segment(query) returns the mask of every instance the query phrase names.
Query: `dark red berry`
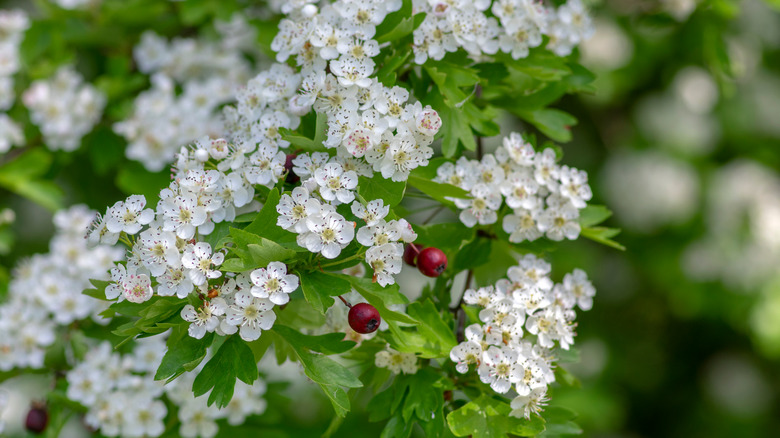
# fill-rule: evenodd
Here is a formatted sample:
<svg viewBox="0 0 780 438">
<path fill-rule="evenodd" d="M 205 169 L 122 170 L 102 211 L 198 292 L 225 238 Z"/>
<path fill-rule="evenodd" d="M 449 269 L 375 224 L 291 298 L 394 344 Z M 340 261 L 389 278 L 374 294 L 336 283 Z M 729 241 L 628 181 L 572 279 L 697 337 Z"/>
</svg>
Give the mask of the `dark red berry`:
<svg viewBox="0 0 780 438">
<path fill-rule="evenodd" d="M 438 277 L 447 268 L 447 256 L 439 249 L 434 247 L 430 247 L 422 250 L 417 257 L 417 267 L 422 274 L 431 277 Z"/>
<path fill-rule="evenodd" d="M 27 416 L 25 425 L 27 430 L 34 433 L 40 433 L 45 430 L 48 422 L 48 414 L 45 406 L 34 402 Z"/>
<path fill-rule="evenodd" d="M 375 307 L 366 303 L 359 303 L 351 307 L 348 316 L 349 325 L 356 333 L 367 334 L 376 331 L 379 327 L 381 320 L 379 313 Z"/>
<path fill-rule="evenodd" d="M 291 153 L 286 155 L 286 161 L 284 167 L 288 173 L 286 178 L 286 182 L 293 184 L 298 182 L 300 179 L 293 171 L 293 166 L 294 166 L 292 161 L 297 157 L 297 154 Z"/>
<path fill-rule="evenodd" d="M 406 245 L 403 256 L 403 260 L 409 265 L 415 267 L 416 265 L 416 260 L 420 251 L 422 251 L 424 247 L 421 245 L 410 243 Z"/>
</svg>

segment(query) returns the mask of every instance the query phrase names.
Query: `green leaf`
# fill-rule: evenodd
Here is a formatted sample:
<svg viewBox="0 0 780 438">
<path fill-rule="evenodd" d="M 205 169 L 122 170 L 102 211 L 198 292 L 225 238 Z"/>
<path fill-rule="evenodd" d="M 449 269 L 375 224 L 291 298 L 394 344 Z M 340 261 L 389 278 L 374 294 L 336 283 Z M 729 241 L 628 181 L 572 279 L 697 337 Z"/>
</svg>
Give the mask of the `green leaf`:
<svg viewBox="0 0 780 438">
<path fill-rule="evenodd" d="M 581 231 L 582 236 L 597 242 L 616 249 L 623 251 L 627 248 L 613 240 L 611 238 L 619 234 L 620 230 L 619 229 L 602 227 L 583 227 Z"/>
<path fill-rule="evenodd" d="M 584 209 L 580 210 L 579 222 L 582 227 L 591 227 L 601 223 L 612 216 L 612 212 L 603 205 L 587 205 Z"/>
<path fill-rule="evenodd" d="M 464 242 L 473 241 L 476 229 L 467 227 L 460 222 L 456 223 L 443 223 L 424 226 L 415 226 L 415 230 L 418 235 L 416 242 L 427 246 L 435 246 L 445 252 L 451 254 L 455 253 L 460 249 Z"/>
<path fill-rule="evenodd" d="M 317 310 L 323 314 L 334 302 L 333 296 L 343 295 L 351 292 L 351 286 L 349 282 L 344 279 L 337 276 L 319 271 L 312 271 L 300 276 L 301 286 L 305 299 Z"/>
<path fill-rule="evenodd" d="M 429 354 L 424 357 L 448 357 L 451 350 L 457 345 L 457 341 L 449 323 L 442 319 L 442 316 L 432 301 L 428 299 L 423 302 L 414 302 L 408 306 L 407 312 L 411 317 L 420 322 L 416 327 L 418 331 L 426 341 L 426 350 Z M 447 311 L 448 322 L 452 320 L 452 315 Z"/>
<path fill-rule="evenodd" d="M 336 385 L 330 385 L 322 383 L 318 384 L 329 399 L 330 399 L 338 418 L 345 418 L 351 407 L 347 393 L 340 387 Z"/>
<path fill-rule="evenodd" d="M 91 289 L 85 289 L 82 293 L 85 295 L 101 300 L 105 301 L 109 301 L 105 295 L 105 288 L 112 283 L 108 281 L 89 279 L 90 283 L 95 287 Z"/>
<path fill-rule="evenodd" d="M 303 334 L 298 331 L 284 325 L 274 324 L 273 331 L 280 335 L 291 345 L 296 349 L 305 348 L 309 350 L 319 352 L 327 355 L 344 353 L 354 347 L 357 343 L 350 341 L 345 341 L 342 333 L 333 333 L 322 335 L 307 335 Z"/>
<path fill-rule="evenodd" d="M 282 139 L 289 142 L 294 147 L 302 149 L 306 151 L 316 151 L 317 149 L 313 140 L 306 137 L 302 135 L 294 133 L 294 132 L 286 128 L 279 128 L 279 132 Z"/>
<path fill-rule="evenodd" d="M 509 433 L 520 436 L 534 436 L 545 430 L 544 421 L 541 417 L 535 416 L 529 420 L 510 417 L 511 407 L 505 402 L 496 400 L 486 395 L 483 395 L 447 415 L 447 422 L 453 434 L 459 437 L 488 438 L 504 438 Z"/>
<path fill-rule="evenodd" d="M 228 337 L 194 380 L 193 387 L 193 394 L 197 397 L 211 391 L 208 400 L 208 405 L 216 404 L 220 408 L 226 407 L 232 398 L 237 378 L 250 386 L 258 377 L 258 369 L 252 351 L 248 345 L 236 335 Z"/>
<path fill-rule="evenodd" d="M 155 374 L 155 380 L 166 380 L 170 381 L 187 371 L 191 371 L 197 367 L 206 356 L 208 348 L 214 340 L 214 333 L 208 333 L 201 339 L 196 339 L 188 335 L 187 324 L 183 324 L 173 329 L 166 343 L 168 348 Z"/>
<path fill-rule="evenodd" d="M 388 15 L 378 27 L 377 25 L 376 34 L 374 39 L 381 44 L 385 42 L 396 41 L 412 33 L 414 29 L 414 18 L 412 15 L 412 0 L 403 0 L 401 9 Z"/>
<path fill-rule="evenodd" d="M 517 110 L 513 112 L 523 119 L 532 124 L 548 137 L 556 141 L 563 142 L 569 142 L 572 138 L 570 127 L 577 124 L 577 119 L 565 112 L 557 109 L 545 108 L 531 111 L 525 110 Z"/>
<path fill-rule="evenodd" d="M 404 196 L 406 185 L 406 181 L 400 181 L 396 182 L 388 179 L 381 178 L 375 175 L 372 179 L 360 175 L 358 185 L 358 192 L 366 201 L 370 201 L 380 199 L 384 200 L 384 205 L 388 205 L 392 207 L 400 203 Z"/>
<path fill-rule="evenodd" d="M 333 353 L 341 351 L 346 347 L 352 348 L 355 343 L 343 341 L 343 335 L 308 336 L 299 333 L 292 329 L 276 324 L 272 330 L 278 340 L 282 340 L 293 349 L 304 369 L 305 374 L 312 380 L 319 384 L 331 401 L 337 415 L 344 417 L 350 408 L 349 398 L 340 386 L 355 388 L 363 386 L 362 382 L 351 372 L 347 368 L 323 355 L 310 352 L 323 350 L 328 353 Z M 278 346 L 278 342 L 274 341 L 275 350 Z"/>
<path fill-rule="evenodd" d="M 436 182 L 417 176 L 413 172 L 408 179 L 408 184 L 417 189 L 441 203 L 454 208 L 454 202 L 446 198 L 448 197 L 455 198 L 471 198 L 470 193 L 460 188 L 450 184 Z"/>
<path fill-rule="evenodd" d="M 43 148 L 33 148 L 23 153 L 14 159 L 0 167 L 0 185 L 51 210 L 56 210 L 62 207 L 64 194 L 61 188 L 53 182 L 40 179 L 48 170 L 54 157 Z"/>
<path fill-rule="evenodd" d="M 276 208 L 280 198 L 279 189 L 273 189 L 269 193 L 263 207 L 252 222 L 243 229 L 245 232 L 257 235 L 274 242 L 280 246 L 298 251 L 307 251 L 298 246 L 296 242 L 296 234 L 283 229 L 277 225 L 278 214 Z"/>
<path fill-rule="evenodd" d="M 577 435 L 582 434 L 582 429 L 573 421 L 577 415 L 572 411 L 566 408 L 557 406 L 549 406 L 543 412 L 543 417 L 547 423 L 545 430 L 539 437 L 555 437 L 563 435 Z"/>
<path fill-rule="evenodd" d="M 491 239 L 478 237 L 461 248 L 455 255 L 454 259 L 451 263 L 450 269 L 454 272 L 476 268 L 486 264 L 490 259 L 493 240 Z"/>
<path fill-rule="evenodd" d="M 249 244 L 247 247 L 253 263 L 249 269 L 263 268 L 268 266 L 272 262 L 284 262 L 296 257 L 296 252 L 290 249 L 286 249 L 272 241 L 261 237 L 261 243 L 257 244 Z"/>
<path fill-rule="evenodd" d="M 495 57 L 496 61 L 500 62 L 515 71 L 526 75 L 538 80 L 547 82 L 558 81 L 570 74 L 570 70 L 566 64 L 565 58 L 560 57 L 540 47 L 532 49 L 526 58 L 515 60 L 508 54 L 504 53 L 498 53 Z"/>
</svg>

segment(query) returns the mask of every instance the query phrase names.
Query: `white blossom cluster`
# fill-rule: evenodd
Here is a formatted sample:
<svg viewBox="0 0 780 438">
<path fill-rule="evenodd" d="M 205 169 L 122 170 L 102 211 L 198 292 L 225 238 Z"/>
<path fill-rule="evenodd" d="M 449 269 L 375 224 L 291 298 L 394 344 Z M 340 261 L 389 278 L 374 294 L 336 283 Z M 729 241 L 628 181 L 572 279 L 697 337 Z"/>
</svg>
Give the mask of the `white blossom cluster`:
<svg viewBox="0 0 780 438">
<path fill-rule="evenodd" d="M 150 31 L 143 34 L 140 43 L 134 48 L 134 57 L 141 72 L 151 75 L 152 88 L 139 94 L 134 103 L 134 109 L 130 118 L 114 124 L 114 130 L 129 142 L 125 152 L 128 158 L 139 161 L 150 171 L 160 171 L 173 161 L 180 145 L 186 144 L 207 135 L 217 137 L 223 130 L 223 124 L 216 115 L 221 105 L 232 101 L 239 86 L 247 81 L 250 76 L 250 67 L 241 50 L 245 45 L 241 42 L 248 36 L 254 35 L 241 15 L 236 14 L 230 24 L 217 27 L 231 37 L 223 42 L 211 42 L 204 39 L 175 39 L 170 42 Z M 177 86 L 181 86 L 182 93 L 177 93 Z"/>
<path fill-rule="evenodd" d="M 686 248 L 683 259 L 683 269 L 687 276 L 698 281 L 718 281 L 733 289 L 747 292 L 771 294 L 775 290 L 772 286 L 778 277 L 777 265 L 780 261 L 780 177 L 775 170 L 752 160 L 736 160 L 714 171 L 707 182 L 705 231 L 701 237 Z"/>
<path fill-rule="evenodd" d="M 462 157 L 455 163 L 444 163 L 437 170 L 435 181 L 454 185 L 468 191 L 473 198 L 467 199 L 454 199 L 456 206 L 461 209 L 460 220 L 469 227 L 492 224 L 498 220 L 498 213 L 504 201 L 513 212 L 503 217 L 503 229 L 508 233 L 510 242 L 533 241 L 544 235 L 551 240 L 576 239 L 580 234 L 579 211 L 592 196 L 586 172 L 557 164 L 555 150 L 548 148 L 539 153 L 517 133 L 512 133 L 493 154 L 487 154 L 479 161 Z"/>
<path fill-rule="evenodd" d="M 15 269 L 9 285 L 8 298 L 0 307 L 0 329 L 4 334 L 0 339 L 0 370 L 6 371 L 13 368 L 42 368 L 45 349 L 54 342 L 56 328 L 91 316 L 98 322 L 97 313 L 103 309 L 102 302 L 82 294 L 83 290 L 91 287 L 88 279 L 107 279 L 106 270 L 122 257 L 122 250 L 102 245 L 89 250 L 82 235 L 95 213 L 82 206 L 75 206 L 57 213 L 53 219 L 57 231 L 50 244 L 50 252 L 46 254 L 37 254 L 19 264 Z"/>
<path fill-rule="evenodd" d="M 461 373 L 468 372 L 470 364 L 475 364 L 481 381 L 490 385 L 493 390 L 502 394 L 506 393 L 514 386 L 517 396 L 512 402 L 513 411 L 511 415 L 529 418 L 532 413 L 538 413 L 546 399 L 547 385 L 554 381 L 553 367 L 554 355 L 551 350 L 557 344 L 567 351 L 573 342 L 576 313 L 573 308 L 577 306 L 582 310 L 588 310 L 592 307 L 595 290 L 584 271 L 577 269 L 565 276 L 561 284 L 554 284 L 550 277 L 551 265 L 529 253 L 521 258 L 517 266 L 510 267 L 507 273 L 508 279 L 501 279 L 496 284 L 465 291 L 463 299 L 464 303 L 481 307 L 479 318 L 482 323 L 475 323 L 465 329 L 466 340 L 453 348 L 450 354 L 451 360 L 457 363 L 456 370 Z M 533 335 L 535 342 L 524 336 L 524 332 Z"/>
<path fill-rule="evenodd" d="M 387 346 L 385 349 L 376 353 L 375 358 L 375 366 L 382 368 L 387 368 L 394 374 L 414 374 L 418 371 L 417 358 L 414 353 L 403 353 L 395 350 Z"/>
<path fill-rule="evenodd" d="M 64 9 L 74 10 L 75 9 L 85 9 L 90 6 L 95 6 L 99 4 L 102 0 L 54 0 L 54 2 L 60 7 Z"/>
<path fill-rule="evenodd" d="M 0 154 L 7 152 L 13 146 L 21 146 L 24 142 L 24 137 L 21 128 L 5 113 L 13 104 L 15 100 L 14 84 L 13 75 L 20 69 L 19 48 L 22 41 L 24 32 L 29 28 L 30 24 L 29 18 L 25 12 L 20 10 L 1 10 L 0 15 Z"/>
<path fill-rule="evenodd" d="M 592 35 L 594 31 L 591 19 L 581 0 L 569 0 L 558 8 L 546 7 L 538 0 L 413 0 L 413 13 L 426 13 L 425 19 L 415 31 L 413 48 L 416 64 L 424 64 L 427 59 L 440 60 L 449 52 L 455 52 L 462 47 L 473 58 L 480 58 L 486 55 L 493 55 L 500 51 L 511 55 L 514 60 L 527 57 L 530 49 L 542 45 L 544 35 L 548 37 L 547 48 L 560 56 L 568 56 L 575 46 Z"/>
<path fill-rule="evenodd" d="M 37 80 L 23 93 L 22 100 L 25 106 L 29 109 L 31 121 L 37 125 L 43 135 L 46 146 L 52 150 L 75 151 L 80 145 L 82 137 L 89 133 L 100 118 L 106 102 L 106 96 L 94 86 L 84 82 L 83 77 L 70 66 L 64 66 L 59 68 L 53 77 L 45 80 Z"/>
<path fill-rule="evenodd" d="M 165 423 L 168 411 L 164 400 L 165 396 L 178 407 L 179 436 L 212 438 L 218 431 L 217 420 L 224 418 L 232 425 L 242 424 L 247 416 L 263 414 L 267 405 L 262 396 L 267 388 L 263 380 L 257 379 L 252 386 L 237 381 L 232 401 L 224 409 L 207 406 L 208 394 L 195 398 L 191 389 L 195 373 L 190 372 L 167 384 L 154 380 L 154 374 L 166 351 L 165 341 L 159 337 L 137 339 L 132 353 L 122 355 L 114 351 L 109 342 L 104 342 L 89 350 L 84 360 L 67 373 L 67 398 L 85 406 L 88 410 L 84 419 L 86 424 L 106 436 L 139 437 L 160 437 L 166 430 Z"/>
<path fill-rule="evenodd" d="M 289 299 L 287 295 L 299 287 L 297 277 L 287 274 L 285 264 L 274 262 L 266 267 L 221 280 L 223 273 L 218 269 L 224 260 L 224 253 L 213 251 L 211 245 L 195 238 L 212 233 L 216 222 L 233 221 L 237 212 L 258 211 L 258 205 L 253 199 L 258 168 L 249 159 L 246 166 L 233 171 L 203 170 L 204 163 L 194 157 L 202 155 L 221 154 L 228 146 L 224 140 L 200 141 L 195 151 L 183 148 L 179 156 L 179 168 L 169 187 L 162 190 L 155 210 L 149 209 L 143 196 L 135 195 L 118 202 L 95 220 L 88 234 L 88 240 L 93 243 L 116 243 L 120 238 L 131 248 L 126 266 L 118 263 L 111 271 L 112 284 L 106 288 L 106 297 L 139 303 L 147 301 L 156 293 L 161 296 L 176 296 L 184 300 L 194 292 L 204 297 L 201 307 L 185 306 L 181 316 L 191 323 L 189 330 L 191 336 L 200 338 L 210 331 L 225 335 L 238 332 L 247 341 L 259 338 L 262 330 L 270 329 L 276 319 L 272 306 L 285 304 Z"/>
</svg>

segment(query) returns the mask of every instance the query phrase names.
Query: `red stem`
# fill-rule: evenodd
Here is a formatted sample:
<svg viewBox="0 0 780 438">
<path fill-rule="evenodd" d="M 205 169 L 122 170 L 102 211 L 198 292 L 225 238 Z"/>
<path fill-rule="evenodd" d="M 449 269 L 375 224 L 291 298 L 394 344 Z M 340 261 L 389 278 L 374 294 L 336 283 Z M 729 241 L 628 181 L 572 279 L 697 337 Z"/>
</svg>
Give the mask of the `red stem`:
<svg viewBox="0 0 780 438">
<path fill-rule="evenodd" d="M 338 297 L 347 307 L 351 308 L 352 306 L 349 302 L 344 299 L 343 296 L 339 295 Z"/>
</svg>

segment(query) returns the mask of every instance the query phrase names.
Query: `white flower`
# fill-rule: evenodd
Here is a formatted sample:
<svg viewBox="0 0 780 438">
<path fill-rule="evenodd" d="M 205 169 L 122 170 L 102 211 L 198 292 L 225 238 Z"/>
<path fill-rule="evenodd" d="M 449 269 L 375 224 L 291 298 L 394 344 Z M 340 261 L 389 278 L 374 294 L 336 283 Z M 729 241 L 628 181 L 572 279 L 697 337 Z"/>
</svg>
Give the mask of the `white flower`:
<svg viewBox="0 0 780 438">
<path fill-rule="evenodd" d="M 535 169 L 534 173 L 534 177 L 539 185 L 546 186 L 552 191 L 557 191 L 557 181 L 560 169 L 556 162 L 557 158 L 554 150 L 550 148 L 546 148 L 541 154 L 536 154 L 534 157 L 534 165 Z"/>
<path fill-rule="evenodd" d="M 387 368 L 395 374 L 399 374 L 402 372 L 405 374 L 413 374 L 417 372 L 417 361 L 416 356 L 412 353 L 402 353 L 388 347 L 386 350 L 382 350 L 376 353 L 375 358 L 375 366 L 383 368 Z"/>
<path fill-rule="evenodd" d="M 353 201 L 355 197 L 353 190 L 357 187 L 358 177 L 354 171 L 344 171 L 343 167 L 337 163 L 329 163 L 321 168 L 316 170 L 314 175 L 317 183 L 320 187 L 320 193 L 325 200 L 332 201 L 337 201 L 337 203 L 348 203 Z"/>
<path fill-rule="evenodd" d="M 204 302 L 202 306 L 196 310 L 194 306 L 188 304 L 182 309 L 181 314 L 182 319 L 191 323 L 188 329 L 189 336 L 200 340 L 207 332 L 212 332 L 216 329 L 220 322 L 219 315 L 224 315 L 227 309 L 227 305 L 224 299 L 220 298 L 215 298 L 210 301 Z"/>
<path fill-rule="evenodd" d="M 157 277 L 158 285 L 157 293 L 161 296 L 171 296 L 175 295 L 180 298 L 186 298 L 192 291 L 194 286 L 186 270 L 180 266 L 178 267 L 169 267 L 161 276 Z"/>
<path fill-rule="evenodd" d="M 502 226 L 505 232 L 510 233 L 509 242 L 518 243 L 525 241 L 533 241 L 544 235 L 539 229 L 536 221 L 534 212 L 523 208 L 519 208 L 514 210 L 513 214 L 506 215 L 503 219 Z"/>
<path fill-rule="evenodd" d="M 249 158 L 250 165 L 244 167 L 244 173 L 246 178 L 250 183 L 272 187 L 284 172 L 284 166 L 286 159 L 286 154 L 278 150 L 276 145 L 260 144 L 257 149 Z"/>
<path fill-rule="evenodd" d="M 566 293 L 568 303 L 566 304 L 571 308 L 576 303 L 581 309 L 586 311 L 591 309 L 593 304 L 593 298 L 596 292 L 593 284 L 589 281 L 586 273 L 580 269 L 576 269 L 571 273 L 565 275 L 563 281 L 563 287 Z"/>
<path fill-rule="evenodd" d="M 537 219 L 538 226 L 539 230 L 545 232 L 546 236 L 551 240 L 560 241 L 564 239 L 574 240 L 579 236 L 581 229 L 579 222 L 579 210 L 568 202 L 557 207 L 550 207 L 540 214 Z"/>
<path fill-rule="evenodd" d="M 303 187 L 295 187 L 292 192 L 292 195 L 283 194 L 276 208 L 279 215 L 277 219 L 277 225 L 287 230 L 293 231 L 297 233 L 302 233 L 308 231 L 306 223 L 306 219 L 310 216 L 318 214 L 321 206 L 319 201 L 309 196 L 309 192 Z"/>
<path fill-rule="evenodd" d="M 373 130 L 362 127 L 356 127 L 345 135 L 343 139 L 343 144 L 347 151 L 355 157 L 361 157 L 365 155 L 367 151 L 373 148 L 379 141 L 379 136 Z"/>
<path fill-rule="evenodd" d="M 150 402 L 142 395 L 133 400 L 128 404 L 133 407 L 130 411 L 131 417 L 127 418 L 124 424 L 123 434 L 127 436 L 141 437 L 142 436 L 161 436 L 165 430 L 165 426 L 164 421 L 167 414 L 167 409 L 165 405 L 162 401 L 156 400 Z"/>
<path fill-rule="evenodd" d="M 587 173 L 567 166 L 562 166 L 559 173 L 560 183 L 560 195 L 565 198 L 569 199 L 574 207 L 580 209 L 586 207 L 586 202 L 592 198 L 592 192 L 588 184 L 588 178 Z"/>
<path fill-rule="evenodd" d="M 124 290 L 123 283 L 128 274 L 125 266 L 121 264 L 117 264 L 110 269 L 111 283 L 105 289 L 106 298 L 109 300 L 113 300 L 119 297 L 123 297 L 123 292 Z"/>
<path fill-rule="evenodd" d="M 493 390 L 502 394 L 507 392 L 511 388 L 512 384 L 518 382 L 522 376 L 522 368 L 517 362 L 518 356 L 517 352 L 507 347 L 500 347 L 492 346 L 483 352 L 482 362 L 478 369 L 479 376 L 482 382 L 490 385 Z"/>
<path fill-rule="evenodd" d="M 353 239 L 355 233 L 354 229 L 355 223 L 346 221 L 340 214 L 333 212 L 327 212 L 321 216 L 318 215 L 307 218 L 307 226 L 311 232 L 299 235 L 298 242 L 302 246 L 315 253 L 320 252 L 325 257 L 329 259 L 334 259 L 340 254 L 341 250 L 347 246 Z"/>
<path fill-rule="evenodd" d="M 174 231 L 179 238 L 187 240 L 193 238 L 197 226 L 203 225 L 206 221 L 207 217 L 206 209 L 198 204 L 198 200 L 195 196 L 188 194 L 182 194 L 182 195 L 171 197 L 161 202 L 163 217 L 163 231 Z"/>
<path fill-rule="evenodd" d="M 379 169 L 384 178 L 390 178 L 394 181 L 406 181 L 411 170 L 419 166 L 426 165 L 430 156 L 423 148 L 418 148 L 414 138 L 410 135 L 396 136 L 388 147 L 380 164 Z M 430 150 L 430 148 L 425 149 Z"/>
<path fill-rule="evenodd" d="M 529 394 L 525 396 L 519 396 L 512 400 L 511 405 L 513 411 L 508 415 L 519 418 L 523 417 L 530 420 L 531 414 L 539 414 L 543 406 L 546 406 L 549 399 L 546 395 L 546 386 L 544 387 L 536 388 Z"/>
<path fill-rule="evenodd" d="M 463 209 L 459 216 L 462 223 L 469 227 L 473 227 L 478 223 L 482 225 L 491 224 L 497 222 L 497 211 L 500 207 L 502 202 L 501 196 L 496 189 L 484 184 L 477 184 L 471 191 L 473 199 L 456 199 L 455 202 L 458 207 Z"/>
<path fill-rule="evenodd" d="M 383 286 L 395 284 L 394 274 L 400 273 L 403 263 L 402 264 L 403 249 L 402 245 L 395 243 L 387 243 L 380 246 L 374 246 L 368 249 L 366 253 L 366 262 L 374 271 L 373 280 Z"/>
<path fill-rule="evenodd" d="M 530 171 L 525 168 L 521 171 L 512 172 L 500 186 L 500 191 L 506 198 L 506 203 L 511 209 L 522 208 L 529 210 L 535 210 L 539 205 L 539 199 L 535 196 L 538 191 L 539 187 Z"/>
<path fill-rule="evenodd" d="M 400 232 L 394 220 L 388 223 L 383 220 L 378 220 L 375 225 L 365 226 L 358 230 L 356 237 L 358 242 L 364 246 L 378 246 L 393 242 L 398 241 L 400 237 Z"/>
<path fill-rule="evenodd" d="M 528 167 L 534 164 L 535 151 L 530 143 L 525 142 L 521 135 L 513 132 L 510 136 L 503 139 L 503 149 L 511 160 L 516 164 L 521 166 Z M 499 153 L 497 150 L 496 154 L 498 157 Z"/>
<path fill-rule="evenodd" d="M 547 384 L 544 373 L 542 359 L 530 357 L 521 357 L 519 362 L 522 368 L 522 376 L 515 386 L 517 393 L 522 396 L 527 396 L 531 394 L 533 390 L 540 388 L 546 388 Z"/>
<path fill-rule="evenodd" d="M 483 334 L 482 327 L 478 324 L 473 324 L 465 328 L 465 333 L 466 341 L 462 342 L 453 348 L 450 353 L 450 359 L 456 363 L 456 370 L 460 373 L 464 373 L 468 372 L 470 363 L 479 366 L 481 362 L 483 350 L 482 346 L 483 338 Z"/>
<path fill-rule="evenodd" d="M 262 298 L 257 298 L 246 292 L 240 292 L 235 295 L 235 304 L 231 305 L 227 310 L 225 320 L 228 326 L 240 327 L 239 333 L 242 339 L 246 341 L 253 341 L 260 337 L 262 330 L 267 330 L 272 327 L 276 319 L 276 315 L 272 310 L 273 304 L 270 300 Z"/>
<path fill-rule="evenodd" d="M 354 201 L 351 206 L 351 209 L 354 215 L 360 219 L 364 220 L 369 227 L 375 225 L 389 213 L 389 206 L 384 206 L 383 199 L 371 200 L 365 207 L 360 201 Z"/>
<path fill-rule="evenodd" d="M 334 75 L 336 75 L 340 84 L 345 87 L 349 87 L 355 85 L 362 88 L 368 87 L 373 83 L 369 77 L 373 71 L 374 63 L 370 58 L 360 60 L 350 57 L 343 57 L 330 62 L 330 67 Z"/>
<path fill-rule="evenodd" d="M 223 274 L 217 269 L 212 269 L 212 265 L 219 266 L 224 260 L 224 253 L 218 252 L 212 255 L 211 245 L 205 242 L 201 242 L 187 247 L 182 257 L 182 265 L 189 270 L 189 275 L 194 285 L 201 285 L 206 284 L 209 279 L 218 278 Z"/>
<path fill-rule="evenodd" d="M 400 240 L 406 243 L 412 242 L 416 240 L 418 236 L 414 231 L 411 224 L 403 218 L 397 221 L 396 225 L 400 233 Z"/>
<path fill-rule="evenodd" d="M 146 274 L 134 275 L 136 274 L 131 274 L 125 276 L 122 282 L 123 292 L 123 296 L 129 301 L 135 303 L 141 303 L 150 299 L 153 294 L 153 290 L 151 286 L 151 281 Z"/>
<path fill-rule="evenodd" d="M 179 266 L 181 262 L 180 254 L 177 245 L 176 236 L 171 232 L 165 232 L 155 229 L 147 229 L 140 234 L 140 237 L 133 249 L 138 252 L 138 255 L 145 267 L 149 269 L 152 276 L 159 277 L 168 269 L 168 266 L 175 267 Z"/>
<path fill-rule="evenodd" d="M 287 269 L 286 265 L 280 262 L 270 262 L 267 267 L 254 270 L 250 276 L 253 286 L 250 291 L 252 295 L 259 298 L 268 298 L 273 304 L 280 305 L 286 304 L 289 300 L 289 294 L 298 289 L 299 281 L 297 275 L 287 275 Z"/>
<path fill-rule="evenodd" d="M 108 211 L 106 217 L 106 227 L 109 232 L 116 233 L 126 232 L 128 234 L 136 234 L 141 230 L 142 226 L 150 223 L 154 218 L 154 211 L 150 209 L 143 209 L 146 205 L 146 198 L 142 195 L 131 195 L 125 202 L 119 201 L 112 206 Z"/>
</svg>

